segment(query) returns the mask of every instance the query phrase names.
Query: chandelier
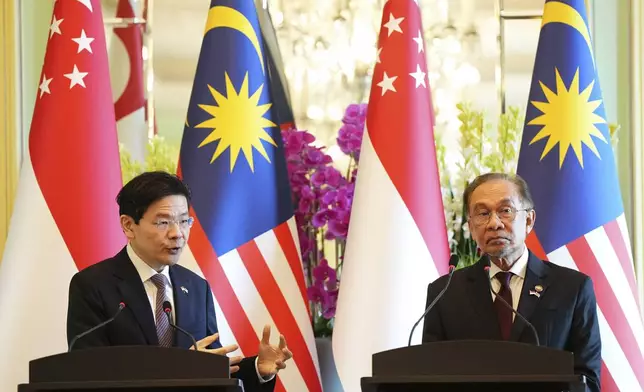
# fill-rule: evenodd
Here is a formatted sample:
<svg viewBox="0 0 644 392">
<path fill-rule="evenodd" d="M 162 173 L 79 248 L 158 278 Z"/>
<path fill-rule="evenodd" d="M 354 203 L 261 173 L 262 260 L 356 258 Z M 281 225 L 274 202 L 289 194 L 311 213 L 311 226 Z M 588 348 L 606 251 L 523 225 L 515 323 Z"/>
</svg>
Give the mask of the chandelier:
<svg viewBox="0 0 644 392">
<path fill-rule="evenodd" d="M 349 103 L 368 102 L 373 67 L 375 63 L 377 42 L 385 0 L 331 0 L 323 2 L 312 0 L 264 0 L 272 16 L 283 59 L 285 74 L 288 80 L 294 114 L 299 128 L 310 130 L 323 145 L 330 146 L 330 154 L 335 148 L 335 135 L 345 108 Z M 469 23 L 458 23 L 449 0 L 418 0 L 422 13 L 429 79 L 435 107 L 437 132 L 443 132 L 458 125 L 456 117 L 456 103 L 461 100 L 464 89 L 480 82 L 480 73 L 469 59 L 477 52 L 480 40 L 477 30 Z M 470 0 L 461 1 L 461 10 L 465 9 Z"/>
</svg>

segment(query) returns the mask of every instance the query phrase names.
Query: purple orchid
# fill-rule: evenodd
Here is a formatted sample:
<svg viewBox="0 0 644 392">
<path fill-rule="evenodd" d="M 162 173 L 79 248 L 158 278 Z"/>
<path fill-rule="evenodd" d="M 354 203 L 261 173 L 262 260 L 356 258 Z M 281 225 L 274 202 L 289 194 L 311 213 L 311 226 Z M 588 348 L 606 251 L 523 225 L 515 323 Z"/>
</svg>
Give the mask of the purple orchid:
<svg viewBox="0 0 644 392">
<path fill-rule="evenodd" d="M 292 129 L 281 130 L 286 158 L 288 176 L 291 188 L 300 247 L 307 283 L 307 293 L 311 306 L 315 336 L 330 336 L 332 329 L 332 320 L 335 314 L 340 285 L 341 265 L 344 259 L 343 253 L 349 225 L 360 151 L 366 122 L 367 104 L 352 104 L 347 107 L 336 140 L 341 151 L 350 157 L 351 163 L 345 177 L 333 164 L 333 159 L 325 152 L 327 148 L 316 146 L 315 136 L 307 131 Z M 325 241 L 336 241 L 335 265 L 331 266 L 325 257 Z"/>
</svg>

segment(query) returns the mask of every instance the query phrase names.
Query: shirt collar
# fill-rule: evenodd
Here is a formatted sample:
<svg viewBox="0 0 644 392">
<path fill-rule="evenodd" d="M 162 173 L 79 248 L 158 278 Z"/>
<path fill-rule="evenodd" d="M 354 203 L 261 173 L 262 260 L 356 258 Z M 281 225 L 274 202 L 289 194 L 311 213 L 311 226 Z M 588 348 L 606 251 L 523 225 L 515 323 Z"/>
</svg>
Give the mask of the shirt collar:
<svg viewBox="0 0 644 392">
<path fill-rule="evenodd" d="M 524 244 L 524 250 L 522 254 L 519 259 L 515 262 L 509 271 L 522 279 L 525 279 L 527 268 L 529 253 Z M 495 264 L 490 262 L 490 271 L 489 269 L 490 278 L 493 278 L 498 272 L 503 271 Z"/>
<path fill-rule="evenodd" d="M 154 275 L 158 272 L 152 268 L 139 257 L 136 253 L 132 247 L 130 243 L 128 243 L 126 249 L 127 253 L 129 257 L 136 269 L 141 279 L 144 283 L 150 279 Z M 171 287 L 171 282 L 169 272 L 169 268 L 165 265 L 163 269 L 160 273 L 166 276 L 167 280 Z"/>
</svg>

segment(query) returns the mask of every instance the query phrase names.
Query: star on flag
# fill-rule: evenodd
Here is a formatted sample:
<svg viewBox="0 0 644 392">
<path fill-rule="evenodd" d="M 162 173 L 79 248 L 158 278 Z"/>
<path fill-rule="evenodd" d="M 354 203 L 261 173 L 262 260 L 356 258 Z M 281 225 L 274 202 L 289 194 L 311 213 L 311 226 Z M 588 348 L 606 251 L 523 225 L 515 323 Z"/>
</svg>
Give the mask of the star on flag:
<svg viewBox="0 0 644 392">
<path fill-rule="evenodd" d="M 44 73 L 43 74 L 43 79 L 39 87 L 40 92 L 40 96 L 39 96 L 41 99 L 44 93 L 51 94 L 50 90 L 49 85 L 53 79 L 52 77 L 48 79 Z"/>
<path fill-rule="evenodd" d="M 418 53 L 420 53 L 424 51 L 424 45 L 422 33 L 420 29 L 418 31 L 418 36 L 412 39 L 416 42 L 416 43 L 418 46 Z"/>
<path fill-rule="evenodd" d="M 83 50 L 87 50 L 88 52 L 92 53 L 92 50 L 90 45 L 94 39 L 94 38 L 87 37 L 87 36 L 84 29 L 82 29 L 81 34 L 81 36 L 77 38 L 72 38 L 72 41 L 76 42 L 78 45 L 78 49 L 77 53 L 79 53 Z"/>
<path fill-rule="evenodd" d="M 417 88 L 421 85 L 426 88 L 425 77 L 426 73 L 421 70 L 420 65 L 419 63 L 415 72 L 408 74 L 411 76 L 415 79 L 415 87 Z"/>
<path fill-rule="evenodd" d="M 86 7 L 88 8 L 90 12 L 94 12 L 93 11 L 91 0 L 76 0 L 81 3 Z"/>
<path fill-rule="evenodd" d="M 394 86 L 393 87 L 393 83 L 397 78 L 397 76 L 390 77 L 389 78 L 385 70 L 384 75 L 382 81 L 381 81 L 376 85 L 382 88 L 381 92 L 382 96 L 388 91 L 396 92 L 396 90 Z"/>
<path fill-rule="evenodd" d="M 60 24 L 65 20 L 63 19 L 57 19 L 55 15 L 54 14 L 49 30 L 50 30 L 50 34 L 49 38 L 50 38 L 55 34 L 63 35 L 60 28 Z"/>
<path fill-rule="evenodd" d="M 389 20 L 385 25 L 384 23 L 384 27 L 388 29 L 388 36 L 392 36 L 390 35 L 395 31 L 401 33 L 403 33 L 402 28 L 401 30 L 400 24 L 404 19 L 404 17 L 399 18 L 395 18 L 393 14 L 391 13 L 390 12 Z"/>
<path fill-rule="evenodd" d="M 70 89 L 76 85 L 79 85 L 85 88 L 84 77 L 87 76 L 88 72 L 80 72 L 78 69 L 76 64 L 74 64 L 74 67 L 72 72 L 67 74 L 64 74 L 64 76 L 70 79 L 70 85 L 69 87 Z"/>
</svg>

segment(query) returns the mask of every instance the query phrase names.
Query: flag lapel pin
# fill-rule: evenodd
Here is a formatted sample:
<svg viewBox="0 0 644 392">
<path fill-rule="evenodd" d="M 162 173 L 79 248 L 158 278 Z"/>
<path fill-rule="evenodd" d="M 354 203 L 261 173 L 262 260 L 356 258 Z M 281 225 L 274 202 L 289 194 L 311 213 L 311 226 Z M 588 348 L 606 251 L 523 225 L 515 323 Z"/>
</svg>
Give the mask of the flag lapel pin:
<svg viewBox="0 0 644 392">
<path fill-rule="evenodd" d="M 186 287 L 182 286 L 180 288 L 182 291 L 183 292 L 186 294 L 188 294 L 188 289 Z"/>
<path fill-rule="evenodd" d="M 543 286 L 539 285 L 536 285 L 533 289 L 529 291 L 529 295 L 533 295 L 537 297 L 538 298 L 540 298 L 541 294 L 541 293 L 543 290 Z"/>
</svg>

